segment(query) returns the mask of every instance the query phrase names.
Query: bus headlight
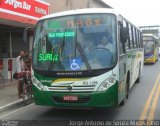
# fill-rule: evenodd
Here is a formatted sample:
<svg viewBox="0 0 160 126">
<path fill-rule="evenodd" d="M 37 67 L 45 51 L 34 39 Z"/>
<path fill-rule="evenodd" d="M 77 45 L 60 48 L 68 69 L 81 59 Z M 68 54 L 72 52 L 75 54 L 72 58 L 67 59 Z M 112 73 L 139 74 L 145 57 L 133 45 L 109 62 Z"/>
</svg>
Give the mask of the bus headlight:
<svg viewBox="0 0 160 126">
<path fill-rule="evenodd" d="M 116 84 L 116 79 L 114 77 L 110 77 L 108 80 L 109 82 L 114 84 L 115 82 Z"/>
<path fill-rule="evenodd" d="M 33 86 L 34 84 L 38 89 L 43 91 L 44 89 L 44 87 L 42 83 L 33 76 L 32 77 Z"/>
<path fill-rule="evenodd" d="M 102 83 L 102 87 L 104 88 L 108 88 L 109 87 L 109 83 L 105 81 L 106 82 Z"/>
<path fill-rule="evenodd" d="M 98 89 L 98 91 L 104 91 L 108 89 L 110 87 L 116 83 L 116 79 L 113 77 L 111 77 L 102 82 Z"/>
</svg>

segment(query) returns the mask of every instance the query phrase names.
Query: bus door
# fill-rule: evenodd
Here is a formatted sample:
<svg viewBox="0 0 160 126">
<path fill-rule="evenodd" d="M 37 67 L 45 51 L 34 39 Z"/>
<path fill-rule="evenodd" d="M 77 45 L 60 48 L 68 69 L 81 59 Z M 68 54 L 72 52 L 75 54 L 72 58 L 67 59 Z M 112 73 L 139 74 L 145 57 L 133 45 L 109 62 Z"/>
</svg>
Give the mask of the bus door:
<svg viewBox="0 0 160 126">
<path fill-rule="evenodd" d="M 137 54 L 137 49 L 136 45 L 137 47 L 135 40 L 135 31 L 132 25 L 128 23 L 127 25 L 128 31 L 128 49 L 129 47 L 128 51 L 127 55 L 128 53 L 128 65 L 127 67 L 130 73 L 130 77 L 129 88 L 130 89 L 133 83 L 133 80 L 134 82 L 136 76 L 134 74 L 137 72 L 133 72 L 136 70 L 137 65 L 136 64 L 138 63 L 135 63 L 139 60 L 136 60 Z"/>
<path fill-rule="evenodd" d="M 125 41 L 121 39 L 121 34 L 123 34 L 121 30 L 121 27 L 125 26 L 120 23 L 119 24 L 119 28 L 118 32 L 119 30 L 118 34 L 119 32 L 118 39 L 119 55 L 119 78 L 118 93 L 119 93 L 118 98 L 119 101 L 117 102 L 120 103 L 122 101 L 125 96 L 125 92 L 126 80 L 126 76 L 127 58 L 125 46 L 125 42 L 122 41 Z"/>
</svg>

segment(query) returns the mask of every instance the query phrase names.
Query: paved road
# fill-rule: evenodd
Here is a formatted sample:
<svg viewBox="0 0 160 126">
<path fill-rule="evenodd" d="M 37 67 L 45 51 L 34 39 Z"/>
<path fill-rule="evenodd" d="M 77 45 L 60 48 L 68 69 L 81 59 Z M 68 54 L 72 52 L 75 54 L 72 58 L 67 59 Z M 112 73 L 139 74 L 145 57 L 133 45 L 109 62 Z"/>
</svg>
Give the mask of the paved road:
<svg viewBox="0 0 160 126">
<path fill-rule="evenodd" d="M 82 125 L 80 124 L 85 122 L 84 121 L 89 120 L 136 120 L 143 119 L 160 120 L 160 97 L 159 99 L 160 91 L 160 75 L 159 77 L 160 69 L 160 62 L 155 63 L 157 64 L 151 65 L 145 65 L 143 71 L 142 75 L 141 82 L 134 85 L 131 90 L 129 94 L 129 98 L 124 106 L 115 108 L 110 108 L 101 110 L 79 109 L 81 110 L 74 109 L 70 110 L 64 109 L 56 109 L 53 107 L 49 107 L 37 106 L 33 104 L 29 105 L 0 116 L 0 119 L 15 120 L 59 120 L 58 123 L 61 123 L 67 120 L 66 125 Z M 79 120 L 84 122 L 74 122 L 77 124 L 72 124 L 73 119 L 74 120 Z M 53 122 L 47 121 L 53 124 L 57 122 L 55 121 Z M 43 123 L 38 122 L 41 124 Z"/>
</svg>

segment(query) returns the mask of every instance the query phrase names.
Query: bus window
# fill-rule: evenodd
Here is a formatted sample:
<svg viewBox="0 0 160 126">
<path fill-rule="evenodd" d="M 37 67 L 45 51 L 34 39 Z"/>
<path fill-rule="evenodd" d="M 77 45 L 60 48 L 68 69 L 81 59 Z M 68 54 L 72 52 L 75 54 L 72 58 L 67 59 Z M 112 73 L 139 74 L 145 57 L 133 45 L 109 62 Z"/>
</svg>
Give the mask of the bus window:
<svg viewBox="0 0 160 126">
<path fill-rule="evenodd" d="M 133 39 L 132 41 L 133 36 L 132 33 L 132 28 L 130 24 L 128 25 L 129 27 L 129 37 L 130 43 L 130 47 L 133 48 L 133 41 L 132 43 Z"/>
<path fill-rule="evenodd" d="M 120 30 L 122 26 L 122 22 L 119 22 L 118 25 L 119 37 L 119 54 L 123 54 L 123 46 L 121 41 L 120 43 L 120 31 L 122 30 Z"/>
<path fill-rule="evenodd" d="M 124 19 L 123 22 L 123 27 L 127 29 L 127 42 L 125 44 L 125 48 L 126 50 L 130 48 L 130 45 L 128 39 L 129 41 L 128 36 L 128 26 L 126 21 Z"/>
<path fill-rule="evenodd" d="M 141 47 L 140 42 L 141 41 L 140 38 L 140 32 L 138 30 L 138 47 Z"/>
<path fill-rule="evenodd" d="M 137 29 L 135 29 L 135 44 L 138 49 L 138 39 L 137 36 L 138 38 L 137 33 Z"/>
<path fill-rule="evenodd" d="M 140 47 L 142 47 L 143 43 L 143 41 L 141 33 L 139 34 L 140 40 Z"/>
<path fill-rule="evenodd" d="M 128 22 L 126 22 L 128 34 L 128 38 L 127 36 L 128 40 L 128 48 L 130 49 L 131 46 L 130 41 L 130 35 L 129 31 L 130 33 L 129 29 L 130 31 Z"/>
<path fill-rule="evenodd" d="M 133 43 L 135 49 L 136 47 L 136 39 L 135 28 L 133 26 Z"/>
</svg>

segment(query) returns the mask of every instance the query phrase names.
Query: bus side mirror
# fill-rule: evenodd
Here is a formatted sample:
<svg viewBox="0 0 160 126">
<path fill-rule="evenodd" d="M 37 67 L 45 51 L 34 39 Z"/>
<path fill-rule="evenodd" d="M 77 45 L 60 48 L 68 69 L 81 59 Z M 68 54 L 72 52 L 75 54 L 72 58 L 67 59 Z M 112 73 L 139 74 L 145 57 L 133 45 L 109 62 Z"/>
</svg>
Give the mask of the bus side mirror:
<svg viewBox="0 0 160 126">
<path fill-rule="evenodd" d="M 33 31 L 33 28 L 28 27 L 24 29 L 23 34 L 23 38 L 24 44 L 27 44 L 29 42 L 28 39 L 28 33 L 29 31 Z"/>
<path fill-rule="evenodd" d="M 127 32 L 127 28 L 125 27 L 121 27 L 120 34 L 120 40 L 122 43 L 126 43 L 127 41 L 127 37 L 128 33 Z"/>
</svg>

